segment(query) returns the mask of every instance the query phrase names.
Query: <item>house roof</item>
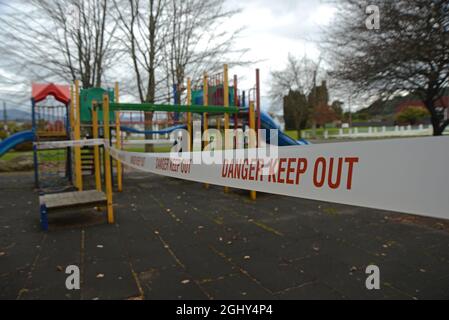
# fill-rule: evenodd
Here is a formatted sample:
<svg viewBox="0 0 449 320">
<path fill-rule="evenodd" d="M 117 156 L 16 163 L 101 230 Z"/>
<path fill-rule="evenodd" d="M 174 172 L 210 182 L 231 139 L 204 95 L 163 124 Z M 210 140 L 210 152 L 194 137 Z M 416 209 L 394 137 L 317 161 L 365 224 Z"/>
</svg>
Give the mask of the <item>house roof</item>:
<svg viewBox="0 0 449 320">
<path fill-rule="evenodd" d="M 36 103 L 41 101 L 45 99 L 50 95 L 54 97 L 58 101 L 67 105 L 70 101 L 70 86 L 66 85 L 57 85 L 53 83 L 46 84 L 34 83 L 32 85 L 32 97 Z"/>
</svg>

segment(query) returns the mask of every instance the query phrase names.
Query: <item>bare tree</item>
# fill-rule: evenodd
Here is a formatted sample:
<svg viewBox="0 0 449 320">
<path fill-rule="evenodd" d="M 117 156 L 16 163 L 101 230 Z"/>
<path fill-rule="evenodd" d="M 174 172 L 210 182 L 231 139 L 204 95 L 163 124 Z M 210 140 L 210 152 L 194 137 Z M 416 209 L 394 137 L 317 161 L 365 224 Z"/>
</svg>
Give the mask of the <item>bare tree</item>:
<svg viewBox="0 0 449 320">
<path fill-rule="evenodd" d="M 394 1 L 384 0 L 361 1 L 357 0 L 341 0 L 337 2 L 339 10 L 336 20 L 329 32 L 322 50 L 328 53 L 334 69 L 332 74 L 341 81 L 353 85 L 355 89 L 359 91 L 380 93 L 382 95 L 390 95 L 398 93 L 413 93 L 419 96 L 430 113 L 435 136 L 440 135 L 449 124 L 449 119 L 444 119 L 444 106 L 440 103 L 449 82 L 449 7 L 447 0 L 398 0 Z M 376 5 L 380 13 L 380 29 L 367 28 L 367 23 L 371 18 L 367 13 L 371 14 L 369 6 Z"/>
<path fill-rule="evenodd" d="M 56 79 L 70 81 L 81 79 L 84 88 L 101 85 L 106 69 L 110 67 L 118 52 L 114 46 L 113 36 L 116 29 L 116 25 L 108 13 L 110 9 L 107 0 L 89 0 L 85 1 L 69 0 L 34 0 L 30 1 L 19 1 L 14 4 L 2 4 L 7 7 L 8 13 L 0 16 L 0 25 L 2 29 L 0 45 L 0 51 L 4 60 L 10 61 L 11 72 L 15 73 L 19 70 L 28 74 L 35 79 Z"/>
<path fill-rule="evenodd" d="M 122 44 L 130 58 L 135 76 L 136 86 L 139 99 L 143 103 L 155 103 L 158 99 L 156 95 L 159 86 L 165 83 L 166 75 L 157 79 L 158 70 L 163 64 L 164 55 L 163 54 L 166 44 L 168 23 L 167 8 L 168 0 L 148 0 L 144 1 L 138 0 L 114 0 L 115 12 L 120 22 L 120 28 L 122 39 Z M 151 130 L 152 126 L 153 114 L 149 112 L 145 112 L 145 130 Z M 153 151 L 152 145 L 146 145 L 145 150 L 149 152 Z M 151 139 L 153 135 L 147 134 L 146 138 Z"/>
<path fill-rule="evenodd" d="M 293 125 L 298 134 L 298 137 L 301 137 L 301 132 L 306 126 L 315 106 L 310 103 L 318 100 L 316 99 L 311 99 L 310 95 L 315 93 L 317 78 L 323 78 L 326 72 L 320 67 L 321 63 L 321 59 L 317 62 L 310 59 L 305 56 L 301 58 L 297 58 L 289 53 L 285 69 L 271 72 L 271 85 L 269 93 L 272 103 L 271 112 L 279 112 L 283 106 L 285 122 Z"/>
<path fill-rule="evenodd" d="M 199 73 L 211 67 L 221 65 L 224 59 L 232 54 L 241 53 L 246 50 L 232 50 L 234 41 L 240 30 L 227 31 L 216 31 L 223 20 L 232 16 L 239 11 L 225 9 L 223 0 L 141 0 L 114 0 L 115 11 L 120 23 L 120 30 L 119 34 L 123 45 L 130 58 L 134 72 L 138 95 L 141 101 L 152 103 L 162 101 L 170 101 L 172 90 L 170 83 L 183 85 L 187 73 Z M 147 130 L 151 128 L 152 114 L 145 115 Z M 146 150 L 150 151 L 151 147 L 147 145 Z M 236 60 L 235 64 L 244 62 Z"/>
<path fill-rule="evenodd" d="M 271 86 L 269 89 L 269 95 L 272 101 L 272 111 L 276 112 L 280 110 L 283 99 L 290 91 L 297 91 L 307 96 L 313 89 L 318 78 L 322 78 L 325 74 L 324 70 L 320 67 L 321 63 L 321 59 L 317 62 L 314 61 L 306 57 L 298 58 L 291 54 L 289 54 L 285 68 L 281 70 L 271 71 L 270 74 L 270 80 Z"/>
<path fill-rule="evenodd" d="M 120 22 L 120 31 L 119 36 L 125 52 L 129 55 L 135 77 L 137 93 L 141 102 L 154 103 L 158 98 L 156 94 L 158 87 L 166 79 L 157 79 L 158 71 L 162 66 L 164 57 L 163 50 L 166 44 L 168 23 L 167 22 L 167 0 L 114 0 L 115 12 Z"/>
<path fill-rule="evenodd" d="M 230 66 L 250 64 L 242 58 L 247 51 L 247 48 L 235 48 L 234 44 L 244 28 L 232 29 L 221 27 L 224 22 L 241 11 L 237 9 L 226 9 L 224 0 L 170 0 L 169 12 L 170 20 L 170 40 L 166 49 L 168 62 L 167 66 L 173 84 L 184 84 L 186 74 L 191 74 L 193 79 L 200 78 L 205 69 L 211 72 L 217 72 L 223 68 L 224 60 Z"/>
</svg>

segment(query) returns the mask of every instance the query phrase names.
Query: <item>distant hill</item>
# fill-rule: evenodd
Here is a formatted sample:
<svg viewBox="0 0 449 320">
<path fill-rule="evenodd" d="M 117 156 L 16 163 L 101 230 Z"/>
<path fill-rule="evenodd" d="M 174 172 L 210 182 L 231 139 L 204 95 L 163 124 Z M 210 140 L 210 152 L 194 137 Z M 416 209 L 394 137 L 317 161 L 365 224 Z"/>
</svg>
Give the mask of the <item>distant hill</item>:
<svg viewBox="0 0 449 320">
<path fill-rule="evenodd" d="M 360 110 L 355 113 L 359 115 L 362 114 L 367 115 L 371 118 L 394 118 L 397 112 L 402 110 L 405 106 L 424 106 L 421 100 L 416 94 L 410 94 L 405 96 L 396 96 L 388 100 L 384 100 L 380 99 L 375 101 L 368 107 Z M 447 106 L 449 97 L 449 88 L 446 88 L 444 96 L 439 102 Z"/>
<path fill-rule="evenodd" d="M 7 109 L 7 117 L 8 121 L 31 121 L 31 112 L 22 111 L 22 110 L 11 109 Z M 3 110 L 4 109 L 0 108 L 0 121 L 3 121 Z"/>
<path fill-rule="evenodd" d="M 397 96 L 388 100 L 384 100 L 380 99 L 375 101 L 368 107 L 357 111 L 357 114 L 366 114 L 372 117 L 392 117 L 396 114 L 398 106 L 405 101 L 414 101 L 420 99 L 415 96 L 410 94 L 406 96 Z"/>
</svg>

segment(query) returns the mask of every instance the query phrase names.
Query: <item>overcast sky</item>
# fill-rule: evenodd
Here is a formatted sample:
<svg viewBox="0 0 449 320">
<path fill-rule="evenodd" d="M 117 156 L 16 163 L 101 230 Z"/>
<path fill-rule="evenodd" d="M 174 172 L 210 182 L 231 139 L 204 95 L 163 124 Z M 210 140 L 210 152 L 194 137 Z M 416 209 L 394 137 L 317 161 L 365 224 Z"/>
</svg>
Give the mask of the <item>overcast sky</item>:
<svg viewBox="0 0 449 320">
<path fill-rule="evenodd" d="M 335 11 L 328 1 L 316 0 L 280 0 L 276 1 L 270 0 L 228 0 L 228 6 L 242 9 L 241 13 L 235 16 L 228 24 L 236 26 L 246 26 L 241 38 L 235 45 L 250 49 L 247 57 L 251 60 L 263 60 L 249 68 L 235 68 L 231 71 L 238 74 L 242 81 L 241 88 L 250 87 L 255 81 L 254 71 L 256 67 L 261 69 L 262 85 L 262 93 L 265 97 L 265 104 L 269 103 L 266 95 L 269 88 L 269 70 L 283 69 L 289 53 L 300 57 L 306 54 L 309 58 L 317 59 L 320 53 L 314 42 L 319 39 L 322 29 L 329 25 L 333 18 Z"/>
<path fill-rule="evenodd" d="M 261 84 L 264 110 L 269 107 L 269 100 L 267 94 L 270 84 L 269 74 L 271 70 L 282 69 L 289 53 L 300 57 L 306 54 L 309 58 L 316 59 L 321 55 L 314 42 L 320 35 L 320 31 L 330 23 L 336 10 L 325 0 L 227 0 L 226 5 L 232 8 L 241 8 L 241 12 L 225 23 L 224 28 L 235 28 L 246 27 L 240 37 L 234 45 L 239 48 L 248 48 L 249 50 L 245 59 L 259 62 L 250 67 L 244 68 L 234 68 L 230 70 L 231 76 L 235 73 L 239 75 L 240 88 L 244 89 L 252 87 L 255 82 L 255 68 L 259 68 L 261 72 Z M 4 99 L 9 89 L 3 86 L 0 89 L 0 100 Z M 10 77 L 15 75 L 1 74 Z M 0 12 L 5 9 L 0 7 Z"/>
</svg>

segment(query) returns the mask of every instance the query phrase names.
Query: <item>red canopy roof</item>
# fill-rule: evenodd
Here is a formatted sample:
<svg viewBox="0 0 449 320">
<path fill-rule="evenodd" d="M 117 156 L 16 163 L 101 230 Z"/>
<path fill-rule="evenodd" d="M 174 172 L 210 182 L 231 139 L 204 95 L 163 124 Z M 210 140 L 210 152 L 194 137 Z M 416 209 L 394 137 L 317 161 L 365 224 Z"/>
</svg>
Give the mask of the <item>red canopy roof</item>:
<svg viewBox="0 0 449 320">
<path fill-rule="evenodd" d="M 51 83 L 47 84 L 32 83 L 32 96 L 36 103 L 45 99 L 50 95 L 54 97 L 58 101 L 67 105 L 70 101 L 70 86 L 66 85 L 58 85 Z"/>
</svg>

